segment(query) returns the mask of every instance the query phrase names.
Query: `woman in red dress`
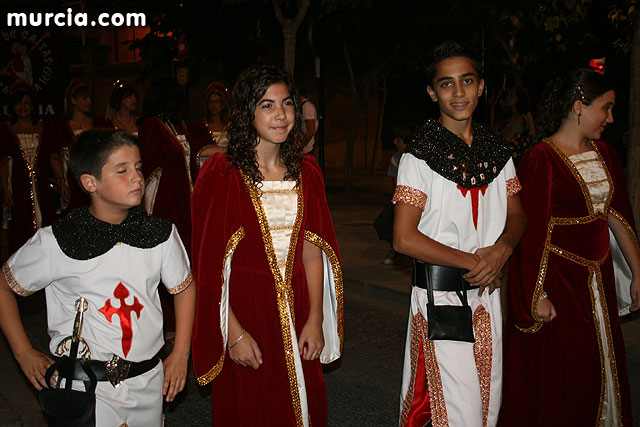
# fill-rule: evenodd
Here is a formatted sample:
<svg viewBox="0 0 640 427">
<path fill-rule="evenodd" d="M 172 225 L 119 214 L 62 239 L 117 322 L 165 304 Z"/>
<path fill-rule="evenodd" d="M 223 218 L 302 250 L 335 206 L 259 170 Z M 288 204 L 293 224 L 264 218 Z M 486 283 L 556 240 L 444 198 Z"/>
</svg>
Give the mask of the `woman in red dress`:
<svg viewBox="0 0 640 427">
<path fill-rule="evenodd" d="M 640 248 L 636 235 L 622 167 L 614 148 L 600 137 L 605 127 L 613 121 L 612 110 L 616 100 L 613 85 L 603 76 L 589 69 L 578 69 L 570 73 L 560 88 L 558 109 L 561 122 L 553 134 L 528 150 L 522 158 L 518 171 L 522 187 L 521 198 L 528 220 L 527 229 L 511 261 L 508 291 L 510 304 L 505 336 L 506 346 L 503 400 L 499 425 L 506 426 L 632 426 L 631 405 L 623 338 L 618 314 L 640 308 Z"/>
<path fill-rule="evenodd" d="M 229 122 L 228 111 L 229 93 L 226 87 L 222 83 L 216 82 L 212 82 L 207 88 L 205 96 L 205 108 L 206 114 L 204 120 L 195 122 L 189 124 L 189 131 L 192 136 L 192 148 L 194 155 L 192 158 L 192 171 L 195 179 L 204 161 L 217 152 L 222 153 L 226 153 L 228 142 L 227 130 Z"/>
<path fill-rule="evenodd" d="M 51 223 L 53 215 L 49 186 L 49 179 L 51 174 L 47 148 L 42 142 L 42 122 L 38 118 L 34 97 L 30 87 L 25 83 L 13 86 L 10 95 L 10 121 L 0 123 L 0 181 L 2 186 L 4 219 L 3 224 L 7 229 L 9 252 L 13 253 L 31 237 L 38 228 Z"/>
<path fill-rule="evenodd" d="M 65 93 L 65 109 L 64 118 L 53 118 L 45 121 L 43 125 L 43 137 L 52 147 L 50 162 L 56 184 L 55 188 L 59 193 L 60 199 L 57 203 L 57 213 L 70 209 L 88 204 L 88 199 L 70 172 L 69 163 L 69 151 L 77 136 L 86 130 L 97 128 L 113 127 L 111 121 L 101 117 L 95 117 L 91 114 L 93 103 L 89 87 L 87 84 L 78 79 L 72 79 Z"/>
<path fill-rule="evenodd" d="M 194 233 L 192 251 L 194 278 L 199 289 L 193 340 L 193 364 L 200 385 L 212 383 L 212 424 L 216 426 L 327 426 L 327 398 L 321 363 L 328 363 L 340 357 L 342 345 L 342 277 L 334 231 L 326 201 L 322 173 L 312 156 L 302 154 L 301 143 L 304 132 L 299 98 L 289 75 L 277 67 L 255 66 L 245 71 L 238 79 L 232 95 L 234 108 L 229 131 L 229 149 L 227 155 L 216 153 L 203 166 L 192 199 Z"/>
</svg>

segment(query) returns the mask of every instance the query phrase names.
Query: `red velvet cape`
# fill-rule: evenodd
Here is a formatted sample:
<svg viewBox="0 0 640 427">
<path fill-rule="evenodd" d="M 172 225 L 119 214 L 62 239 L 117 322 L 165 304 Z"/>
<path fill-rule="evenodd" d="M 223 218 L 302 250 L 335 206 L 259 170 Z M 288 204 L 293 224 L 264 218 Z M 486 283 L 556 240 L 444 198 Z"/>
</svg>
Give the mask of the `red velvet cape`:
<svg viewBox="0 0 640 427">
<path fill-rule="evenodd" d="M 191 230 L 190 199 L 192 188 L 192 182 L 187 172 L 188 168 L 182 149 L 178 141 L 171 131 L 160 119 L 153 117 L 148 117 L 141 124 L 139 130 L 139 138 L 142 148 L 143 174 L 148 182 L 155 172 L 161 168 L 162 173 L 152 214 L 170 221 L 175 224 L 186 249 L 190 253 L 191 241 Z M 178 121 L 173 123 L 178 134 L 186 135 L 188 142 L 190 137 L 184 125 Z M 192 150 L 191 157 L 194 155 Z"/>
<path fill-rule="evenodd" d="M 217 153 L 202 167 L 192 200 L 192 209 L 194 230 L 193 249 L 193 270 L 198 289 L 196 320 L 193 333 L 193 365 L 201 386 L 212 381 L 212 425 L 229 426 L 295 426 L 300 419 L 296 420 L 287 362 L 285 337 L 289 334 L 282 325 L 278 302 L 281 297 L 263 239 L 263 233 L 268 233 L 268 224 L 260 223 L 252 197 L 260 197 L 255 192 L 251 195 L 239 170 L 231 166 L 226 156 Z M 342 292 L 336 239 L 325 197 L 323 176 L 312 156 L 304 155 L 301 174 L 302 200 L 298 199 L 298 217 L 292 238 L 296 240 L 294 256 L 288 256 L 290 279 L 284 286 L 293 301 L 294 326 L 298 337 L 308 317 L 309 309 L 308 291 L 302 257 L 303 239 L 307 239 L 331 254 L 333 271 L 340 286 L 337 298 L 338 334 L 342 345 Z M 220 308 L 223 266 L 226 257 L 233 248 L 232 267 L 229 282 L 229 302 L 242 325 L 256 340 L 262 352 L 264 363 L 256 370 L 239 366 L 229 359 L 225 350 L 220 325 Z M 309 412 L 312 425 L 321 426 L 327 424 L 327 402 L 325 385 L 320 361 L 302 361 L 307 391 Z"/>
<path fill-rule="evenodd" d="M 24 156 L 18 138 L 8 123 L 0 122 L 0 160 L 9 157 L 13 158 L 11 175 L 13 206 L 11 210 L 12 219 L 9 224 L 8 235 L 9 252 L 13 253 L 25 243 L 36 231 L 35 207 L 32 198 L 37 199 L 42 216 L 42 226 L 49 225 L 53 220 L 54 214 L 51 191 L 49 185 L 51 175 L 49 147 L 40 134 L 39 146 L 36 153 L 35 166 L 33 170 L 33 178 L 36 182 L 36 194 L 31 195 L 31 185 L 30 168 Z"/>
<path fill-rule="evenodd" d="M 615 150 L 605 142 L 593 143 L 604 162 L 609 175 L 610 193 L 602 214 L 594 213 L 586 187 L 568 158 L 552 145 L 543 141 L 527 151 L 519 165 L 518 174 L 522 186 L 521 199 L 528 221 L 526 231 L 511 261 L 508 289 L 509 314 L 505 332 L 505 373 L 500 426 L 536 426 L 549 425 L 580 426 L 597 425 L 604 392 L 603 366 L 590 285 L 590 274 L 594 274 L 605 297 L 603 307 L 608 343 L 612 353 L 614 383 L 618 401 L 618 416 L 623 426 L 631 425 L 631 403 L 623 339 L 619 320 L 613 269 L 609 247 L 608 216 L 613 215 L 622 221 L 637 245 L 623 171 Z M 544 325 L 534 313 L 537 301 L 544 290 L 557 311 L 557 318 Z"/>
</svg>

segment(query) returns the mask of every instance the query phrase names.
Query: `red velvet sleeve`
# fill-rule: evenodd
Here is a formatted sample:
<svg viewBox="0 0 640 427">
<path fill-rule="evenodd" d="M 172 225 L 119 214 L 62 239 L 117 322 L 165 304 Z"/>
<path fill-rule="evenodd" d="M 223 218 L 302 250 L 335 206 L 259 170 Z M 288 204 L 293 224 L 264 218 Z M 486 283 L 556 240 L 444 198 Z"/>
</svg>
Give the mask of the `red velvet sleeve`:
<svg viewBox="0 0 640 427">
<path fill-rule="evenodd" d="M 510 313 L 519 329 L 528 332 L 537 332 L 543 323 L 534 315 L 537 302 L 545 287 L 544 279 L 546 271 L 548 252 L 547 243 L 548 225 L 552 215 L 551 200 L 553 173 L 552 167 L 553 163 L 552 154 L 544 142 L 542 142 L 527 152 L 521 161 L 518 170 L 518 175 L 522 188 L 520 195 L 522 203 L 527 219 L 527 226 L 523 236 L 510 264 L 509 291 Z"/>
<path fill-rule="evenodd" d="M 635 223 L 627 188 L 624 170 L 619 157 L 615 149 L 607 141 L 597 141 L 597 146 L 604 159 L 613 182 L 614 190 L 610 205 L 609 214 L 615 217 L 624 225 L 638 250 L 640 250 L 640 245 L 636 234 Z"/>
<path fill-rule="evenodd" d="M 146 179 L 152 176 L 157 169 L 161 168 L 162 172 L 152 214 L 167 219 L 176 224 L 181 238 L 187 248 L 191 247 L 191 228 L 189 206 L 191 190 L 183 153 L 178 143 L 173 137 L 171 133 L 159 119 L 151 117 L 144 120 L 139 131 L 139 137 L 142 147 L 143 173 Z"/>
<path fill-rule="evenodd" d="M 204 166 L 195 187 L 191 201 L 193 231 L 192 250 L 192 269 L 197 288 L 197 302 L 192 344 L 192 354 L 194 370 L 200 385 L 207 384 L 218 375 L 224 362 L 225 351 L 221 326 L 220 307 L 223 285 L 223 268 L 230 251 L 234 249 L 245 234 L 241 226 L 239 207 L 239 197 L 244 189 L 244 184 L 237 170 L 233 169 L 224 155 L 217 153 Z"/>
</svg>

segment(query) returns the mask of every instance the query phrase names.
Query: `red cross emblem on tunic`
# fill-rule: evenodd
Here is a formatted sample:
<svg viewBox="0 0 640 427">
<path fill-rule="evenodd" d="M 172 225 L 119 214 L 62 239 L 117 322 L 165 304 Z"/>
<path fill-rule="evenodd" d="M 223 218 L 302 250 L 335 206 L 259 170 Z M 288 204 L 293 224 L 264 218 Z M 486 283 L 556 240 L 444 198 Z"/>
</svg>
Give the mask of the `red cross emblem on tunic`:
<svg viewBox="0 0 640 427">
<path fill-rule="evenodd" d="M 104 306 L 99 310 L 111 324 L 113 315 L 117 315 L 119 318 L 122 331 L 122 348 L 125 358 L 130 350 L 133 336 L 132 327 L 132 312 L 136 313 L 138 320 L 140 317 L 140 313 L 143 308 L 143 306 L 135 295 L 134 297 L 133 304 L 127 306 L 126 299 L 130 294 L 129 290 L 120 282 L 115 289 L 113 294 L 116 299 L 120 300 L 120 304 L 119 308 L 115 308 L 111 303 L 111 299 L 107 299 Z"/>
<path fill-rule="evenodd" d="M 477 231 L 478 211 L 479 193 L 481 192 L 484 197 L 485 192 L 489 185 L 485 185 L 481 187 L 476 187 L 469 189 L 464 188 L 459 185 L 456 186 L 462 194 L 462 196 L 466 198 L 467 192 L 471 193 L 472 210 L 474 226 Z"/>
</svg>

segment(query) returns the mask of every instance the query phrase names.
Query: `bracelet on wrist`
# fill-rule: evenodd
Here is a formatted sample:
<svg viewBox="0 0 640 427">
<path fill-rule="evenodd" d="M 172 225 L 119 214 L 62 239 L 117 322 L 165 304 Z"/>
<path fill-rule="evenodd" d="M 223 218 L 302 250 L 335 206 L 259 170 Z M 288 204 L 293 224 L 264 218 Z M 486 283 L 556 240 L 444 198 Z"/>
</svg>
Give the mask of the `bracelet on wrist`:
<svg viewBox="0 0 640 427">
<path fill-rule="evenodd" d="M 230 350 L 238 344 L 243 338 L 245 334 L 246 330 L 244 328 L 242 332 L 240 335 L 232 345 L 228 346 L 227 347 L 228 350 Z"/>
<path fill-rule="evenodd" d="M 542 300 L 543 299 L 548 298 L 548 296 L 546 292 L 547 291 L 543 291 L 539 298 L 538 297 L 538 302 Z"/>
</svg>

